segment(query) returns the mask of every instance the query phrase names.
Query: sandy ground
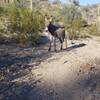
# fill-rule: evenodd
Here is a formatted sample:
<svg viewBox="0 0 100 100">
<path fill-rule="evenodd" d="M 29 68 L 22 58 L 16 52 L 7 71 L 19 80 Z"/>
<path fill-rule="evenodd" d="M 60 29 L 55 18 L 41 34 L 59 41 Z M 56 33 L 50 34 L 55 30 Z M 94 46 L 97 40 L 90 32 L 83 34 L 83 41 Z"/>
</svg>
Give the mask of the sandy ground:
<svg viewBox="0 0 100 100">
<path fill-rule="evenodd" d="M 40 64 L 40 68 L 36 70 L 32 70 L 33 75 L 35 73 L 37 76 L 40 75 L 42 79 L 41 80 L 40 87 L 42 83 L 42 85 L 44 85 L 43 89 L 48 89 L 43 93 L 48 93 L 48 94 L 53 96 L 49 99 L 46 97 L 45 96 L 43 100 L 100 100 L 100 87 L 97 88 L 99 88 L 99 92 L 96 94 L 99 96 L 95 97 L 94 97 L 93 93 L 91 93 L 88 89 L 90 84 L 88 82 L 86 87 L 83 85 L 87 84 L 82 80 L 87 80 L 90 81 L 91 84 L 97 84 L 93 82 L 96 80 L 92 81 L 89 79 L 87 78 L 90 78 L 89 74 L 91 73 L 92 64 L 96 63 L 95 62 L 95 59 L 100 59 L 100 46 L 99 42 L 96 41 L 96 37 L 95 39 L 93 38 L 92 40 L 90 39 L 80 41 L 76 41 L 76 44 L 74 45 L 81 45 L 82 43 L 87 44 L 82 47 L 80 47 L 74 50 L 67 52 L 63 52 L 56 54 L 56 53 L 50 58 Z M 82 84 L 81 80 L 82 81 L 84 82 Z M 98 81 L 99 83 L 100 81 L 100 80 Z M 90 88 L 92 88 L 91 85 Z M 85 78 L 87 79 L 82 79 Z M 83 77 L 82 75 L 83 73 Z"/>
<path fill-rule="evenodd" d="M 7 99 L 5 95 L 5 99 L 3 96 L 5 94 L 2 94 L 1 99 L 3 98 L 3 100 L 100 100 L 100 38 L 94 37 L 93 38 L 78 40 L 75 41 L 75 44 L 72 45 L 71 46 L 69 41 L 69 46 L 67 50 L 63 50 L 62 52 L 56 52 L 58 53 L 51 52 L 51 56 L 48 58 L 42 61 L 40 64 L 33 67 L 28 74 L 18 78 L 12 80 L 12 83 L 16 83 L 12 86 L 14 89 L 14 91 L 12 88 L 13 93 L 7 95 Z M 29 64 L 31 65 L 35 62 L 31 63 Z M 7 94 L 9 92 L 8 90 Z"/>
</svg>

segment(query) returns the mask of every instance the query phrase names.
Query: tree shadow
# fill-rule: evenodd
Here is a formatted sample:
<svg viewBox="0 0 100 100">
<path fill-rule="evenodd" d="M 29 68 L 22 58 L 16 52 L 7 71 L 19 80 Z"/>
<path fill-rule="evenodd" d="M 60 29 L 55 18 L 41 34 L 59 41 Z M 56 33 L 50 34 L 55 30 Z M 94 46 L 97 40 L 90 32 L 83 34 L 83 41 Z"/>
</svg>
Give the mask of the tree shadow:
<svg viewBox="0 0 100 100">
<path fill-rule="evenodd" d="M 21 45 L 16 43 L 15 41 L 11 40 L 5 40 L 0 42 L 0 68 L 5 67 L 7 67 L 15 64 L 19 64 L 22 63 L 20 64 L 27 63 L 25 64 L 31 63 L 29 62 L 33 59 L 35 61 L 39 60 L 40 62 L 40 58 L 42 60 L 46 58 L 46 54 L 48 58 L 49 56 L 47 55 L 49 55 L 47 51 L 46 52 L 44 48 L 45 44 L 47 44 L 49 40 L 46 38 L 48 37 L 42 36 L 41 37 L 39 40 L 36 44 L 36 45 L 29 44 Z"/>
<path fill-rule="evenodd" d="M 0 84 L 0 85 L 4 82 L 8 81 L 8 82 L 21 77 L 26 75 L 30 73 L 31 69 L 39 67 L 38 65 L 43 61 L 46 59 L 47 59 L 52 56 L 52 54 L 45 50 L 43 46 L 39 46 L 37 47 L 30 45 L 26 45 L 22 46 L 22 45 L 10 42 L 5 43 L 5 42 L 1 44 L 0 45 L 0 78 L 2 77 L 1 74 L 3 74 L 3 78 L 4 77 L 6 78 L 2 80 Z"/>
</svg>

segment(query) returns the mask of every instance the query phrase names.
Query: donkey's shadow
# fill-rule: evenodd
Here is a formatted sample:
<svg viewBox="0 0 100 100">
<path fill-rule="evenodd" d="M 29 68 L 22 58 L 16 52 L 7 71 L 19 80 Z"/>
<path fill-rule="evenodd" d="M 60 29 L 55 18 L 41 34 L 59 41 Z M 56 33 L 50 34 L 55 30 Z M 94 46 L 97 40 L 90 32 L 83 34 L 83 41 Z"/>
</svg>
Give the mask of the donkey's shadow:
<svg viewBox="0 0 100 100">
<path fill-rule="evenodd" d="M 57 53 L 63 52 L 70 51 L 80 48 L 81 48 L 87 45 L 88 44 L 82 43 L 78 44 L 76 44 L 67 48 L 64 48 L 66 49 L 56 51 L 56 54 Z M 55 51 L 51 51 L 51 52 L 55 52 Z"/>
<path fill-rule="evenodd" d="M 84 43 L 79 43 L 81 44 L 76 44 L 65 49 L 62 50 L 66 50 L 69 51 L 79 48 L 86 46 L 86 44 Z"/>
</svg>

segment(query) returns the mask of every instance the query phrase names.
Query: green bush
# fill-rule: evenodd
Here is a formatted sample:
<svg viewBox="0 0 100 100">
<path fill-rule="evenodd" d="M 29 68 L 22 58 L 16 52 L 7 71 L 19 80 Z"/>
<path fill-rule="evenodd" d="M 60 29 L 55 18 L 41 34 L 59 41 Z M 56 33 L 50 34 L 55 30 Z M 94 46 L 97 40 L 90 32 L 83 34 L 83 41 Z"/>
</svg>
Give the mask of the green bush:
<svg viewBox="0 0 100 100">
<path fill-rule="evenodd" d="M 5 7 L 0 7 L 0 35 L 4 35 L 3 34 L 6 28 L 5 23 L 5 21 L 6 17 L 5 19 L 6 12 Z"/>
<path fill-rule="evenodd" d="M 4 12 L 4 7 L 0 7 L 0 17 Z"/>
<path fill-rule="evenodd" d="M 100 37 L 100 31 L 99 33 L 98 28 L 96 24 L 93 24 L 87 27 L 88 29 L 88 33 L 92 35 L 97 35 L 98 36 L 99 35 Z"/>
<path fill-rule="evenodd" d="M 39 12 L 41 11 L 35 11 L 34 8 L 32 12 L 30 9 L 24 8 L 19 8 L 15 6 L 11 6 L 7 8 L 7 15 L 9 22 L 9 26 L 8 28 L 11 33 L 16 33 L 15 39 L 16 38 L 18 42 L 24 43 L 28 41 L 32 41 L 34 44 L 36 41 L 39 37 L 39 30 L 42 30 L 44 26 L 44 16 Z"/>
<path fill-rule="evenodd" d="M 62 11 L 63 19 L 64 24 L 65 22 L 66 28 L 68 31 L 70 39 L 75 39 L 79 37 L 81 28 L 82 26 L 82 19 L 83 21 L 82 16 L 80 12 L 77 8 L 78 7 L 72 6 L 67 6 L 69 7 L 65 6 Z"/>
</svg>

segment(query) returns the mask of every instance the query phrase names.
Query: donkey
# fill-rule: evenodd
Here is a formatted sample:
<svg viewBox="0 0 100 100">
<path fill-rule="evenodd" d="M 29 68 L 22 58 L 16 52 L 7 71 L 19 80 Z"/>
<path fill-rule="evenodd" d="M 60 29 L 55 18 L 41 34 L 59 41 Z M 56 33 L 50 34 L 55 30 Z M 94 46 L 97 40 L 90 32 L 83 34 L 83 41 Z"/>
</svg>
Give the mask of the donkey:
<svg viewBox="0 0 100 100">
<path fill-rule="evenodd" d="M 52 21 L 52 16 L 50 20 L 49 21 L 49 25 L 48 23 L 47 28 L 49 33 L 52 37 L 53 39 L 51 39 L 50 38 L 50 43 L 49 50 L 47 51 L 51 51 L 52 42 L 53 40 L 54 38 L 54 46 L 55 51 L 57 51 L 56 46 L 56 39 L 59 39 L 61 45 L 60 50 L 64 49 L 63 48 L 63 43 L 66 38 L 66 49 L 67 47 L 67 40 L 65 32 L 65 27 L 58 24 L 54 24 Z"/>
</svg>

